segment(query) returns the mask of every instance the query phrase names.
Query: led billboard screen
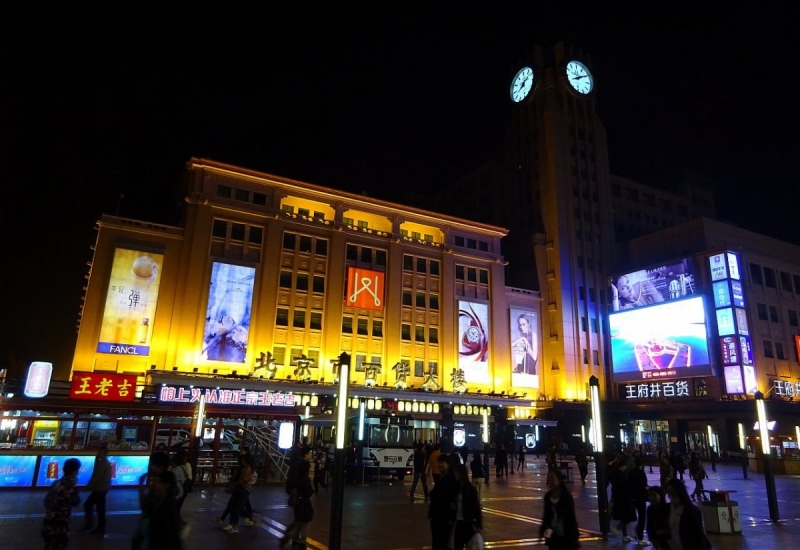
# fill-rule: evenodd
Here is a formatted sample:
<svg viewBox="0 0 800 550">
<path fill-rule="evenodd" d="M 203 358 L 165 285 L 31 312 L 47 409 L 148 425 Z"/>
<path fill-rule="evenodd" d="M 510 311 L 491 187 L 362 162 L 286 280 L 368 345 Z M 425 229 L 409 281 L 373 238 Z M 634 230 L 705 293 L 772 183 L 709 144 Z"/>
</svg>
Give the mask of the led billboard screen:
<svg viewBox="0 0 800 550">
<path fill-rule="evenodd" d="M 36 461 L 37 457 L 32 455 L 23 456 L 15 455 L 0 456 L 0 488 L 7 487 L 28 487 L 32 486 Z"/>
<path fill-rule="evenodd" d="M 614 379 L 616 383 L 638 380 L 708 375 L 711 374 L 704 303 L 702 296 L 685 300 L 611 314 L 609 318 Z"/>
<path fill-rule="evenodd" d="M 162 254 L 122 248 L 116 248 L 104 308 L 97 353 L 146 356 L 149 352 L 164 257 Z"/>
<path fill-rule="evenodd" d="M 678 261 L 610 278 L 610 287 L 612 299 L 612 311 L 618 311 L 652 305 L 664 302 L 683 299 L 696 293 L 696 280 L 694 263 L 690 257 Z"/>
<path fill-rule="evenodd" d="M 255 275 L 255 268 L 243 266 L 214 262 L 212 268 L 202 352 L 202 358 L 208 360 L 241 363 L 245 361 L 249 337 L 253 290 Z"/>
<path fill-rule="evenodd" d="M 510 323 L 512 370 L 512 385 L 529 388 L 539 388 L 538 368 L 539 350 L 539 336 L 538 321 L 536 312 L 511 308 L 510 313 Z"/>
<path fill-rule="evenodd" d="M 488 306 L 486 304 L 463 301 L 458 301 L 458 330 L 459 366 L 464 372 L 466 382 L 485 384 L 490 381 L 488 364 L 489 346 Z"/>
</svg>

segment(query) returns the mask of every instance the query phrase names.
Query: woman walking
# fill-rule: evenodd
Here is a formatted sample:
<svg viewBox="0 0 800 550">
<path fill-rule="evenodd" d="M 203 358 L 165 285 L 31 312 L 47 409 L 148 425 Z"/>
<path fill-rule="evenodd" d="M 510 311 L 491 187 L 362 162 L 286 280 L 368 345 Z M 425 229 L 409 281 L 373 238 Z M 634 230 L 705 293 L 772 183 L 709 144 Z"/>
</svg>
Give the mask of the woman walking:
<svg viewBox="0 0 800 550">
<path fill-rule="evenodd" d="M 470 483 L 469 476 L 466 466 L 460 464 L 455 467 L 454 474 L 456 482 L 456 519 L 454 529 L 454 550 L 464 550 L 466 543 L 478 532 L 482 530 L 482 517 L 478 494 L 474 486 Z"/>
<path fill-rule="evenodd" d="M 314 509 L 310 499 L 314 492 L 309 476 L 310 465 L 307 460 L 299 462 L 287 486 L 290 493 L 289 504 L 294 510 L 294 519 L 279 543 L 282 549 L 291 542 L 293 548 L 307 548 L 306 543 L 308 525 L 314 518 Z"/>
<path fill-rule="evenodd" d="M 667 482 L 667 495 L 670 501 L 670 513 L 669 517 L 670 535 L 669 546 L 670 550 L 707 550 L 712 547 L 705 534 L 701 511 L 692 502 L 684 483 L 677 479 L 672 479 Z"/>
<path fill-rule="evenodd" d="M 472 476 L 472 482 L 476 490 L 479 504 L 480 505 L 482 501 L 482 489 L 486 474 L 480 451 L 475 451 L 473 454 L 473 459 L 470 463 L 470 467 Z"/>
<path fill-rule="evenodd" d="M 690 499 L 700 501 L 707 500 L 704 491 L 704 485 L 703 480 L 709 478 L 701 462 L 697 453 L 693 453 L 690 460 L 689 469 L 690 474 L 695 483 L 695 487 Z"/>
<path fill-rule="evenodd" d="M 544 538 L 547 546 L 553 550 L 576 550 L 579 546 L 579 534 L 573 499 L 564 483 L 564 476 L 557 470 L 553 469 L 548 473 L 547 482 L 548 491 L 544 498 L 544 514 L 542 523 L 540 527 L 540 536 Z"/>
</svg>

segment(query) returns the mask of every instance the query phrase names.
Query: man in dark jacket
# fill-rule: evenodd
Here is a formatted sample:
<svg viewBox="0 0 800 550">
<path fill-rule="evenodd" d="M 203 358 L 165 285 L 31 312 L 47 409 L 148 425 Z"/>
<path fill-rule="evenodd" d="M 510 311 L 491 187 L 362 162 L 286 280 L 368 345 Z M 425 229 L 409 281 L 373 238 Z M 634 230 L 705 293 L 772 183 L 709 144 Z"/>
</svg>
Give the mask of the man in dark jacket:
<svg viewBox="0 0 800 550">
<path fill-rule="evenodd" d="M 640 546 L 648 545 L 644 539 L 644 533 L 646 522 L 646 514 L 648 495 L 648 482 L 642 459 L 638 456 L 634 461 L 634 467 L 628 476 L 628 481 L 636 510 L 637 516 L 637 526 L 636 530 L 638 542 Z"/>
<path fill-rule="evenodd" d="M 456 499 L 458 492 L 454 475 L 449 466 L 448 457 L 441 454 L 438 459 L 439 470 L 442 474 L 440 479 L 430 492 L 430 502 L 428 516 L 430 523 L 432 542 L 432 550 L 448 550 L 449 538 L 455 521 L 457 508 Z"/>
<path fill-rule="evenodd" d="M 103 535 L 106 527 L 106 497 L 111 485 L 111 465 L 107 458 L 108 450 L 105 446 L 98 449 L 91 478 L 86 488 L 91 493 L 84 503 L 85 519 L 85 524 L 83 530 L 88 531 L 94 534 Z M 97 510 L 98 522 L 97 528 L 92 529 L 92 520 L 93 510 L 96 505 Z"/>
<path fill-rule="evenodd" d="M 611 528 L 614 532 L 621 533 L 623 538 L 623 542 L 627 543 L 633 540 L 627 533 L 627 524 L 636 520 L 636 514 L 632 491 L 628 480 L 627 463 L 623 460 L 619 460 L 611 470 L 609 480 L 612 490 L 612 520 L 618 522 L 616 526 Z"/>
<path fill-rule="evenodd" d="M 427 482 L 427 474 L 426 470 L 427 466 L 426 461 L 426 455 L 423 444 L 421 442 L 416 445 L 414 453 L 414 479 L 410 491 L 410 499 L 414 501 L 415 490 L 419 481 L 421 481 L 424 493 L 424 498 L 427 503 L 429 496 L 429 492 Z"/>
</svg>

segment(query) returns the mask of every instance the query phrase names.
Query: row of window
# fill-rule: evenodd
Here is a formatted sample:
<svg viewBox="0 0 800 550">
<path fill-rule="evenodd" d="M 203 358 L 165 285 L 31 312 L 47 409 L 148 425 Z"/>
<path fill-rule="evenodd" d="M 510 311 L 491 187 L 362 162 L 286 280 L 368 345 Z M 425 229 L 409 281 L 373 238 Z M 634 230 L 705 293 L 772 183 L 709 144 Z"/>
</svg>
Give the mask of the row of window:
<svg viewBox="0 0 800 550">
<path fill-rule="evenodd" d="M 216 192 L 217 196 L 223 198 L 232 199 L 243 202 L 251 202 L 251 196 L 250 191 L 225 185 L 218 185 Z M 261 206 L 266 206 L 267 202 L 267 195 L 262 193 L 254 192 L 252 194 L 252 203 Z"/>
<path fill-rule="evenodd" d="M 763 340 L 764 356 L 766 358 L 772 358 L 780 360 L 787 360 L 784 344 L 781 342 L 767 340 Z"/>
<path fill-rule="evenodd" d="M 261 245 L 263 240 L 263 228 L 259 226 L 254 226 L 241 223 L 227 221 L 219 219 L 214 219 L 212 226 L 212 236 L 217 238 L 228 239 L 232 241 L 246 241 L 252 244 Z"/>
<path fill-rule="evenodd" d="M 596 334 L 600 332 L 599 321 L 597 318 L 589 318 L 589 323 L 591 328 L 591 332 Z M 581 332 L 587 332 L 587 317 L 583 316 L 581 319 Z"/>
<path fill-rule="evenodd" d="M 423 325 L 415 325 L 414 336 L 414 341 L 418 343 L 426 343 L 425 333 L 427 328 Z M 427 327 L 428 336 L 427 343 L 434 344 L 438 344 L 438 328 L 434 327 Z M 401 326 L 401 339 L 405 341 L 411 341 L 411 325 L 403 323 Z"/>
<path fill-rule="evenodd" d="M 292 320 L 292 327 L 301 329 L 322 330 L 322 313 L 317 311 L 310 312 L 308 326 L 306 326 L 307 311 L 302 309 L 294 309 Z M 289 308 L 278 307 L 276 314 L 276 326 L 285 327 L 289 327 Z"/>
<path fill-rule="evenodd" d="M 759 320 L 768 321 L 775 323 L 781 323 L 779 308 L 778 307 L 761 303 L 756 303 L 757 313 Z M 796 310 L 787 310 L 787 316 L 789 325 L 793 327 L 800 327 L 800 316 Z"/>
<path fill-rule="evenodd" d="M 370 319 L 366 317 L 355 317 L 356 325 L 356 334 L 362 336 L 369 336 L 370 334 L 369 329 Z M 342 334 L 353 334 L 354 323 L 354 318 L 351 316 L 343 316 L 342 327 Z M 372 319 L 372 330 L 371 335 L 374 337 L 383 337 L 383 320 L 379 319 Z"/>
<path fill-rule="evenodd" d="M 587 270 L 595 270 L 595 264 L 598 271 L 603 272 L 603 262 L 600 258 L 596 261 L 592 258 L 585 258 L 585 265 L 583 256 L 576 256 L 576 263 L 579 268 L 584 268 L 584 264 Z"/>
<path fill-rule="evenodd" d="M 386 267 L 386 262 L 387 254 L 385 250 L 375 249 L 365 246 L 348 244 L 346 248 L 346 260 L 368 264 L 375 266 Z"/>
<path fill-rule="evenodd" d="M 592 131 L 585 132 L 583 128 L 577 127 L 577 135 L 580 140 L 586 139 L 590 143 L 594 143 L 594 136 Z M 576 129 L 574 125 L 569 125 L 569 135 L 574 138 L 576 135 Z M 534 141 L 537 137 L 534 132 L 533 137 Z"/>
<path fill-rule="evenodd" d="M 778 278 L 780 282 L 781 289 L 787 292 L 800 294 L 800 276 L 791 274 L 783 271 L 778 271 L 771 268 L 761 266 L 750 262 L 749 266 L 751 279 L 754 284 L 763 285 L 770 288 L 778 289 Z"/>
<path fill-rule="evenodd" d="M 440 262 L 437 260 L 429 259 L 407 255 L 403 255 L 403 271 L 414 271 L 421 274 L 429 274 L 435 276 L 440 276 Z"/>
<path fill-rule="evenodd" d="M 599 355 L 598 350 L 592 350 L 592 361 L 594 365 L 600 365 L 599 359 Z M 589 365 L 589 355 L 588 350 L 584 348 L 583 351 L 583 363 Z"/>
<path fill-rule="evenodd" d="M 297 214 L 304 217 L 309 218 L 313 217 L 314 219 L 321 220 L 325 220 L 325 212 L 313 211 L 313 215 L 309 209 L 305 208 L 297 208 Z M 295 214 L 295 207 L 292 205 L 282 204 L 280 209 L 284 212 L 291 214 Z"/>
<path fill-rule="evenodd" d="M 296 234 L 289 232 L 284 232 L 282 248 L 285 250 L 310 254 L 313 252 L 319 256 L 327 256 L 328 247 L 328 243 L 327 239 Z"/>
<path fill-rule="evenodd" d="M 434 294 L 429 295 L 424 292 L 419 292 L 419 291 L 412 293 L 412 290 L 403 290 L 402 306 L 415 306 L 418 308 L 429 308 L 430 310 L 437 311 L 439 310 L 439 296 Z"/>
<path fill-rule="evenodd" d="M 577 198 L 583 197 L 582 198 L 588 201 L 591 195 L 591 201 L 597 203 L 598 201 L 598 194 L 596 190 L 591 192 L 587 189 L 580 190 L 576 184 L 573 188 L 573 196 Z"/>
<path fill-rule="evenodd" d="M 465 237 L 456 235 L 454 238 L 454 242 L 455 246 L 464 247 L 471 249 L 476 249 L 481 251 L 488 252 L 489 248 L 489 243 L 485 241 L 480 241 L 473 238 L 465 238 Z"/>
<path fill-rule="evenodd" d="M 281 288 L 292 289 L 302 292 L 308 292 L 309 288 L 309 274 L 305 273 L 293 273 L 292 271 L 282 270 L 280 271 L 279 285 Z M 311 277 L 312 279 L 312 292 L 316 294 L 324 294 L 325 290 L 325 278 L 322 276 L 315 275 Z"/>
<path fill-rule="evenodd" d="M 464 281 L 466 276 L 466 282 L 478 282 L 481 284 L 488 285 L 489 281 L 488 270 L 460 265 L 456 265 L 455 271 L 456 273 L 456 281 Z"/>
<path fill-rule="evenodd" d="M 642 197 L 641 204 L 648 207 L 656 208 L 657 203 L 660 211 L 673 213 L 673 206 L 676 213 L 688 216 L 689 211 L 687 203 L 673 202 L 669 199 L 661 198 L 657 201 L 655 195 L 648 193 L 642 193 Z M 639 202 L 639 190 L 626 187 L 624 189 L 624 199 L 627 201 Z M 611 189 L 612 197 L 623 197 L 623 189 L 620 184 L 611 183 Z M 708 202 L 705 198 L 694 197 L 696 203 L 707 206 Z"/>
<path fill-rule="evenodd" d="M 588 289 L 589 302 L 596 303 L 596 292 L 594 288 L 590 287 Z M 586 302 L 586 288 L 583 286 L 579 286 L 579 299 Z"/>
</svg>

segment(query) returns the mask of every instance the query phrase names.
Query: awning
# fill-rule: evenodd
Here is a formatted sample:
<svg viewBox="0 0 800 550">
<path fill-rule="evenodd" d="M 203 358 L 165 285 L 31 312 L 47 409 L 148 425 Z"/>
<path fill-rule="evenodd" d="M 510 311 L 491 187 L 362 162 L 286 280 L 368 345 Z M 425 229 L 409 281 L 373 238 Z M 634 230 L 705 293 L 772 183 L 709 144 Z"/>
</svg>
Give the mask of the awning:
<svg viewBox="0 0 800 550">
<path fill-rule="evenodd" d="M 527 419 L 515 419 L 514 421 L 517 425 L 524 426 L 533 426 L 552 427 L 556 427 L 559 422 L 551 420 Z"/>
</svg>

